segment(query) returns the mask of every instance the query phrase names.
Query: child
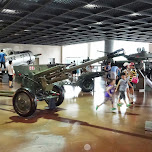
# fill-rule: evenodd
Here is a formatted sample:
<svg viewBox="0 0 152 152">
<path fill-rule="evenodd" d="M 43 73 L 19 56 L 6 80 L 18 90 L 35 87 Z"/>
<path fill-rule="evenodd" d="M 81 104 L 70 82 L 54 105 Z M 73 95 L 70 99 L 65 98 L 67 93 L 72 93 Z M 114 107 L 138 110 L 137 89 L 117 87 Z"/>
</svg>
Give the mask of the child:
<svg viewBox="0 0 152 152">
<path fill-rule="evenodd" d="M 114 88 L 115 82 L 115 80 L 113 79 L 111 79 L 108 86 L 107 86 L 105 94 L 105 98 L 104 102 L 99 105 L 96 106 L 96 110 L 103 104 L 108 101 L 111 101 L 112 105 L 112 110 L 116 110 L 116 108 L 114 108 L 114 107 L 113 103 L 114 105 L 113 100 L 113 95 L 115 91 L 115 86 Z"/>
<path fill-rule="evenodd" d="M 13 78 L 14 69 L 13 68 L 12 61 L 9 61 L 8 69 L 9 81 L 9 88 L 13 88 L 12 84 Z"/>
<path fill-rule="evenodd" d="M 121 79 L 120 79 L 116 88 L 115 92 L 117 92 L 118 88 L 119 87 L 119 90 L 120 94 L 118 102 L 118 106 L 121 106 L 123 104 L 119 101 L 122 99 L 123 99 L 127 107 L 131 106 L 131 104 L 127 104 L 125 98 L 125 93 L 128 87 L 128 84 L 131 88 L 132 86 L 129 81 L 129 77 L 127 78 L 126 79 L 126 74 L 125 73 L 121 73 Z M 130 102 L 130 97 L 129 100 Z M 119 86 L 120 85 L 120 88 Z"/>
<path fill-rule="evenodd" d="M 130 76 L 129 74 L 130 77 L 129 82 L 130 80 L 130 85 L 131 83 L 132 87 L 129 87 L 129 91 L 131 100 L 131 104 L 133 104 L 134 88 L 133 85 L 134 87 L 134 85 L 132 81 L 132 78 L 137 76 L 137 73 L 135 67 L 135 65 L 132 61 L 130 64 Z"/>
</svg>

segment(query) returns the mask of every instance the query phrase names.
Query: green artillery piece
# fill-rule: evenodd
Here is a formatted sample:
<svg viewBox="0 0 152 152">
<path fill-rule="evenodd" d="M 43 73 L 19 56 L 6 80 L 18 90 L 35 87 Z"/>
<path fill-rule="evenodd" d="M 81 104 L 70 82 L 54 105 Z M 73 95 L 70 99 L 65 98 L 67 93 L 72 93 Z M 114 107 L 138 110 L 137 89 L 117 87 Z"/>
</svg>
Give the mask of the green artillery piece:
<svg viewBox="0 0 152 152">
<path fill-rule="evenodd" d="M 107 59 L 123 55 L 123 49 L 120 49 L 106 56 L 93 60 L 84 63 L 80 65 L 74 66 L 68 69 L 64 65 L 60 65 L 50 68 L 46 66 L 20 66 L 14 67 L 16 75 L 16 80 L 21 83 L 21 88 L 16 91 L 13 97 L 13 105 L 16 112 L 17 113 L 21 116 L 25 117 L 30 116 L 36 111 L 37 105 L 37 101 L 46 101 L 48 104 L 51 99 L 55 99 L 55 103 L 57 107 L 58 106 L 63 103 L 64 97 L 64 88 L 62 84 L 61 86 L 61 81 L 69 78 L 69 74 L 73 71 L 77 69 L 82 68 L 100 61 L 107 60 Z M 92 91 L 94 86 L 94 81 L 92 80 L 96 77 L 102 76 L 104 74 L 100 72 L 90 72 L 81 75 L 76 83 L 76 84 L 82 88 L 82 91 Z"/>
</svg>

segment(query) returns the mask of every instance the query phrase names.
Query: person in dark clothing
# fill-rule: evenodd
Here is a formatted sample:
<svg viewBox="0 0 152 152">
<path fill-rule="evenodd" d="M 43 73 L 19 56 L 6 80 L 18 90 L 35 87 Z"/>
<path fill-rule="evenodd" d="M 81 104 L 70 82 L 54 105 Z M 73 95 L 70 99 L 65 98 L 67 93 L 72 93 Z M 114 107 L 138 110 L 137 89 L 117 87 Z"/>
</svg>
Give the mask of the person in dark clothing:
<svg viewBox="0 0 152 152">
<path fill-rule="evenodd" d="M 6 63 L 5 65 L 6 60 L 5 56 L 7 55 L 3 52 L 3 50 L 2 48 L 0 55 L 0 70 L 1 72 L 3 66 L 5 71 L 6 71 Z"/>
<path fill-rule="evenodd" d="M 104 69 L 106 77 L 106 83 L 109 77 L 110 78 L 111 65 L 111 61 L 110 63 L 109 61 L 107 65 L 105 65 Z"/>
</svg>

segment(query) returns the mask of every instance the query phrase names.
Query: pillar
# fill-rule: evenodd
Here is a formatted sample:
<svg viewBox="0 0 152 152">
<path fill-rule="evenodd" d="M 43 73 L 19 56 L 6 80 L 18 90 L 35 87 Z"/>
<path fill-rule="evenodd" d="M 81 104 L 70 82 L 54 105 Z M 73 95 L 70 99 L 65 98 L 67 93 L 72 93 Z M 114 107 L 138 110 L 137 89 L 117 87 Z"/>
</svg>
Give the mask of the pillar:
<svg viewBox="0 0 152 152">
<path fill-rule="evenodd" d="M 91 43 L 88 43 L 88 56 L 90 59 L 91 51 Z"/>
<path fill-rule="evenodd" d="M 149 43 L 149 53 L 152 53 L 152 43 Z"/>
<path fill-rule="evenodd" d="M 60 59 L 60 63 L 63 63 L 63 46 L 61 46 L 61 50 Z"/>
<path fill-rule="evenodd" d="M 107 53 L 109 53 L 113 52 L 114 40 L 105 40 L 105 50 L 103 50 Z"/>
</svg>

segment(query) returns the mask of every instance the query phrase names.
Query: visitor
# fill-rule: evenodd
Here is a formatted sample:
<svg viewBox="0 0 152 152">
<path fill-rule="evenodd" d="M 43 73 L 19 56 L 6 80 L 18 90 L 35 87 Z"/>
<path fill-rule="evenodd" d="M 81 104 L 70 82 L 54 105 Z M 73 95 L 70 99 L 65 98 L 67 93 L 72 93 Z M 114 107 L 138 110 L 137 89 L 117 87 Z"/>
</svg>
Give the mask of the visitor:
<svg viewBox="0 0 152 152">
<path fill-rule="evenodd" d="M 130 66 L 130 70 L 129 74 L 130 78 L 129 80 L 132 86 L 132 87 L 129 86 L 130 97 L 131 99 L 131 104 L 133 104 L 134 92 L 134 83 L 132 81 L 133 77 L 137 77 L 137 73 L 135 67 L 135 65 L 132 61 L 129 66 Z"/>
<path fill-rule="evenodd" d="M 110 81 L 108 86 L 106 88 L 105 97 L 104 102 L 99 105 L 96 106 L 96 110 L 103 104 L 107 102 L 107 101 L 111 101 L 112 109 L 112 110 L 116 110 L 116 108 L 114 108 L 114 102 L 113 95 L 115 91 L 115 86 L 114 88 L 115 84 L 115 80 L 111 79 L 108 81 Z"/>
<path fill-rule="evenodd" d="M 5 59 L 6 54 L 2 51 L 4 50 L 2 48 L 0 55 L 0 71 L 2 71 L 2 68 L 3 66 L 6 73 L 6 63 L 5 65 L 6 61 L 6 57 Z"/>
<path fill-rule="evenodd" d="M 110 77 L 112 79 L 116 79 L 114 80 L 118 79 L 118 75 L 120 71 L 120 69 L 118 68 L 119 67 L 114 64 L 111 68 Z"/>
<path fill-rule="evenodd" d="M 126 101 L 125 93 L 127 90 L 129 84 L 130 87 L 134 87 L 130 84 L 129 80 L 129 76 L 128 78 L 126 78 L 126 74 L 125 73 L 121 73 L 121 78 L 118 83 L 115 91 L 116 93 L 119 87 L 119 93 L 118 106 L 122 106 L 120 105 L 124 104 L 119 101 L 122 99 L 123 99 L 127 107 L 130 107 L 131 105 L 132 104 L 127 104 Z M 129 97 L 129 101 L 130 103 L 130 99 Z"/>
<path fill-rule="evenodd" d="M 8 68 L 8 72 L 9 80 L 9 88 L 13 88 L 12 81 L 13 83 L 13 77 L 14 71 L 12 63 L 12 61 L 9 61 L 9 64 L 7 68 Z"/>
<path fill-rule="evenodd" d="M 110 76 L 111 64 L 111 62 L 109 62 L 105 65 L 104 69 L 106 78 L 106 83 L 107 81 Z"/>
</svg>

